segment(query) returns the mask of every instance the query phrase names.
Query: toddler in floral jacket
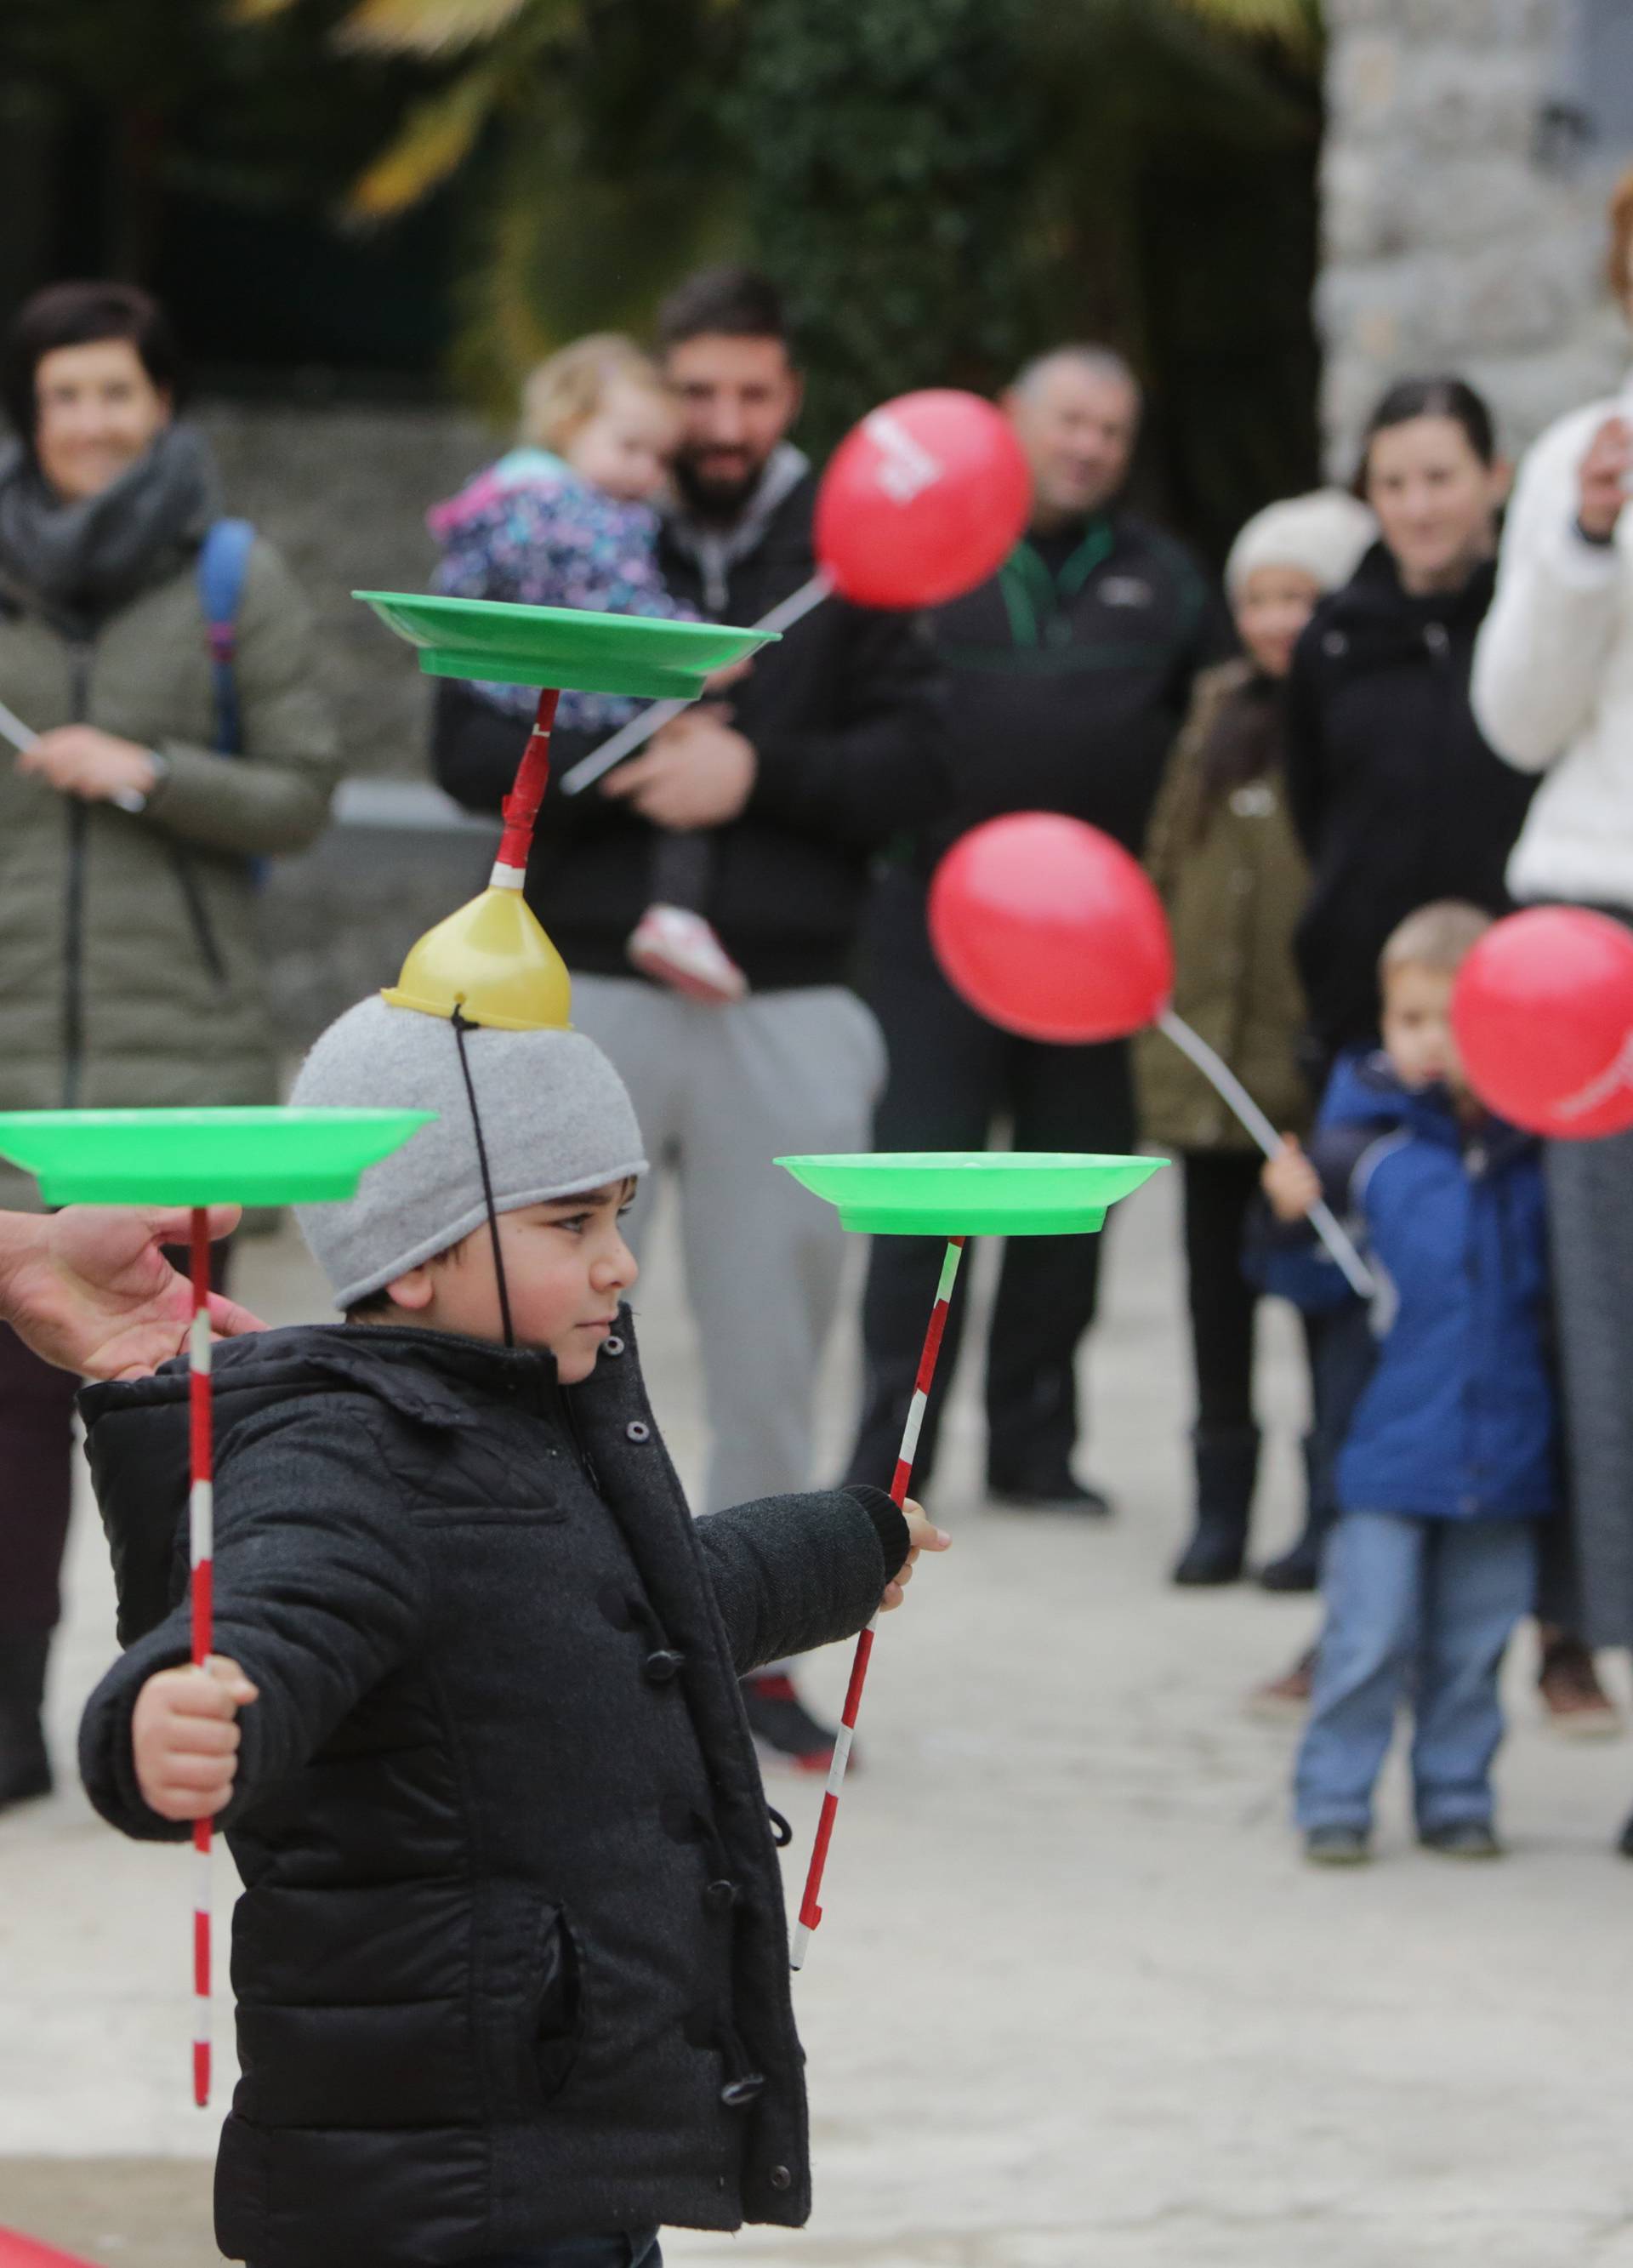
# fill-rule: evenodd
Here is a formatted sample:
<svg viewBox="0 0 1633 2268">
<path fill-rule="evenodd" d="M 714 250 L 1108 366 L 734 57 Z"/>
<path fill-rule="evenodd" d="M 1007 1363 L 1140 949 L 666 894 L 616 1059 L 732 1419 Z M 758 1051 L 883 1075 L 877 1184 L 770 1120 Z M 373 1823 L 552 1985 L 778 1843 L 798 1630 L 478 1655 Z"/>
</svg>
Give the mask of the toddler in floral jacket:
<svg viewBox="0 0 1633 2268">
<path fill-rule="evenodd" d="M 445 595 L 675 620 L 695 620 L 694 609 L 668 595 L 656 561 L 657 511 L 679 433 L 678 407 L 656 365 L 629 340 L 615 334 L 595 334 L 552 356 L 532 373 L 524 390 L 521 444 L 428 514 L 428 525 L 444 548 L 434 585 Z M 696 998 L 715 1001 L 741 998 L 747 983 L 704 917 L 710 851 L 704 836 L 660 833 L 654 854 L 653 901 L 629 940 L 629 957 L 643 972 Z M 642 703 L 614 694 L 564 689 L 555 713 L 559 726 L 608 735 L 627 723 Z M 533 687 L 482 681 L 473 690 L 494 707 L 530 723 L 539 697 Z"/>
</svg>

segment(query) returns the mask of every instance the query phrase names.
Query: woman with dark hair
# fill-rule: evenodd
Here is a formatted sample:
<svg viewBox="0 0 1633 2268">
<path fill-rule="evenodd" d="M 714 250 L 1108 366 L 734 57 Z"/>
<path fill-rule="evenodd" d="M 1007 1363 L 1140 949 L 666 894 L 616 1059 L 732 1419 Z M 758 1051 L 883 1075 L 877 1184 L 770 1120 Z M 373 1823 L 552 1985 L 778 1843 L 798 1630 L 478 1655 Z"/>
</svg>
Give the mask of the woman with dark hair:
<svg viewBox="0 0 1633 2268">
<path fill-rule="evenodd" d="M 1346 581 L 1376 530 L 1371 512 L 1351 497 L 1333 489 L 1269 505 L 1243 526 L 1226 562 L 1225 585 L 1244 654 L 1202 674 L 1151 824 L 1146 862 L 1168 912 L 1176 954 L 1174 1006 L 1225 1058 L 1274 1123 L 1298 1130 L 1309 1116 L 1297 1053 L 1306 1011 L 1292 958 L 1292 932 L 1307 889 L 1307 870 L 1285 811 L 1283 774 L 1284 685 L 1297 640 L 1322 594 Z M 1173 1573 L 1181 1586 L 1232 1582 L 1243 1570 L 1261 1443 L 1252 1394 L 1257 1292 L 1242 1273 L 1243 1233 L 1259 1187 L 1260 1152 L 1205 1079 L 1161 1034 L 1151 1031 L 1135 1047 L 1144 1133 L 1181 1160 L 1188 1289 L 1195 1383 L 1195 1530 Z M 1316 1580 L 1319 1478 L 1311 1458 L 1311 1513 L 1300 1543 L 1260 1572 L 1269 1589 L 1312 1590 Z"/>
<path fill-rule="evenodd" d="M 322 829 L 337 770 L 335 730 L 315 688 L 308 613 L 276 553 L 256 540 L 244 559 L 230 628 L 207 619 L 200 559 L 222 507 L 203 440 L 174 417 L 180 374 L 165 313 L 147 295 L 125 285 L 87 282 L 51 286 L 26 305 L 6 340 L 0 383 L 17 439 L 0 453 L 0 700 L 36 738 L 0 767 L 0 1108 L 252 1103 L 275 1099 L 274 1040 L 262 991 L 253 907 L 254 859 L 308 845 Z M 40 1712 L 69 1506 L 73 1377 L 52 1369 L 0 1327 L 0 1808 L 50 1787 Z M 32 1182 L 0 1171 L 0 1205 L 37 1204 Z"/>
<path fill-rule="evenodd" d="M 1493 594 L 1498 517 L 1509 480 L 1485 402 L 1462 379 L 1409 378 L 1389 387 L 1368 423 L 1357 490 L 1376 514 L 1381 534 L 1348 584 L 1319 606 L 1297 649 L 1289 684 L 1287 776 L 1291 814 L 1313 868 L 1312 891 L 1297 934 L 1297 954 L 1310 1006 L 1313 1068 L 1318 1089 L 1338 1051 L 1377 1038 L 1379 952 L 1396 924 L 1421 904 L 1446 898 L 1473 902 L 1496 916 L 1510 909 L 1503 873 L 1531 792 L 1487 747 L 1472 716 L 1467 689 L 1475 637 Z"/>
<path fill-rule="evenodd" d="M 1403 379 L 1387 389 L 1368 424 L 1357 486 L 1376 515 L 1381 534 L 1349 584 L 1318 608 L 1297 649 L 1289 686 L 1287 773 L 1291 808 L 1313 869 L 1312 893 L 1296 937 L 1298 961 L 1310 1007 L 1309 1070 L 1319 1087 L 1339 1051 L 1377 1040 L 1378 959 L 1386 939 L 1408 915 L 1428 902 L 1457 899 L 1497 917 L 1512 909 L 1504 874 L 1534 787 L 1502 761 L 1484 740 L 1469 700 L 1474 649 L 1494 592 L 1499 519 L 1510 480 L 1486 402 L 1460 378 L 1439 376 Z M 1547 1568 L 1541 1693 L 1553 1725 L 1570 1732 L 1606 1732 L 1617 1722 L 1585 1645 L 1561 1627 L 1567 1606 L 1561 1567 Z"/>
<path fill-rule="evenodd" d="M 1480 639 L 1473 680 L 1475 711 L 1495 748 L 1538 791 L 1510 863 L 1507 878 L 1518 899 L 1583 904 L 1633 925 L 1633 381 L 1620 393 L 1568 413 L 1542 434 L 1525 460 L 1504 537 L 1496 599 Z M 1593 1645 L 1628 1647 L 1633 1633 L 1633 1132 L 1594 1140 L 1549 1144 L 1546 1168 L 1578 1584 L 1585 1636 Z M 1609 209 L 1608 283 L 1633 322 L 1633 167 L 1615 186 Z M 1628 1821 L 1620 1848 L 1633 1858 L 1633 1820 Z"/>
</svg>

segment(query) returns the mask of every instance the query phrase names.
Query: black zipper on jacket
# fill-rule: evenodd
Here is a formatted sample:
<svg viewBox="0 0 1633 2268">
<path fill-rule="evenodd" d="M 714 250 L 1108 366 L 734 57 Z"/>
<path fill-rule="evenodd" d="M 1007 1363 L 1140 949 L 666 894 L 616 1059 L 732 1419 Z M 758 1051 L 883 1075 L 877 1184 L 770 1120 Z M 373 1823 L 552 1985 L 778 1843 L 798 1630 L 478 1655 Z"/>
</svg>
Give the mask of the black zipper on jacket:
<svg viewBox="0 0 1633 2268">
<path fill-rule="evenodd" d="M 197 946 L 209 973 L 217 985 L 224 985 L 226 979 L 225 963 L 211 925 L 193 864 L 180 845 L 170 845 L 170 856 Z"/>
<path fill-rule="evenodd" d="M 68 798 L 68 856 L 64 893 L 64 954 L 62 1031 L 63 1064 L 63 1106 L 70 1108 L 78 1106 L 84 1050 L 84 910 L 88 817 L 87 806 L 77 796 Z M 74 640 L 70 648 L 70 721 L 83 725 L 88 712 L 92 655 L 88 641 Z"/>
</svg>

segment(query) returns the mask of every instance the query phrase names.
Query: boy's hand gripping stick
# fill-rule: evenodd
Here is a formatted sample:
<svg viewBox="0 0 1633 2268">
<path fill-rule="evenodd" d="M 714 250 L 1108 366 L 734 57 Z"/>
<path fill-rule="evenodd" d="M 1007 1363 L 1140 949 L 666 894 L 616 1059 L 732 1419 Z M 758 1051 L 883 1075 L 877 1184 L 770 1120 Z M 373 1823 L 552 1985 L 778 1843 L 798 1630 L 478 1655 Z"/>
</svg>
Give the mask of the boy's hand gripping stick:
<svg viewBox="0 0 1633 2268">
<path fill-rule="evenodd" d="M 841 1791 L 844 1779 L 878 1623 L 877 1612 L 858 1638 L 793 1940 L 790 1964 L 797 1971 L 803 1968 L 811 1936 L 822 1917 L 820 1895 Z M 966 1238 L 957 1235 L 949 1241 L 925 1338 L 890 1493 L 899 1508 L 906 1502 L 913 1465 Z"/>
</svg>

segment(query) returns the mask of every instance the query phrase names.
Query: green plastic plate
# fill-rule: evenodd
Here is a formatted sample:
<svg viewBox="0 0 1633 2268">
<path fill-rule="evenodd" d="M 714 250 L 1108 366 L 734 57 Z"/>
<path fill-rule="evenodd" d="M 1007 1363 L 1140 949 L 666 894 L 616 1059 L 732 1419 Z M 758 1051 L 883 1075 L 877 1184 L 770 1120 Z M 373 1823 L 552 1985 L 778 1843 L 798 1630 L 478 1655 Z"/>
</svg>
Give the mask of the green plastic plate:
<svg viewBox="0 0 1633 2268">
<path fill-rule="evenodd" d="M 364 1169 L 397 1150 L 438 1114 L 424 1110 L 262 1108 L 101 1109 L 0 1113 L 0 1154 L 36 1175 L 46 1204 L 102 1203 L 194 1205 L 215 1203 L 270 1204 L 349 1197 Z"/>
<path fill-rule="evenodd" d="M 645 698 L 695 697 L 709 674 L 757 650 L 781 635 L 733 626 L 409 593 L 357 591 L 351 595 L 371 606 L 389 628 L 418 649 L 421 670 L 439 675 L 616 693 Z"/>
<path fill-rule="evenodd" d="M 931 1235 L 1074 1233 L 1099 1230 L 1109 1205 L 1140 1186 L 1168 1161 L 1159 1158 L 1081 1153 L 951 1152 L 827 1154 L 781 1158 L 776 1161 L 806 1187 L 837 1207 L 844 1228 L 864 1233 Z"/>
</svg>

